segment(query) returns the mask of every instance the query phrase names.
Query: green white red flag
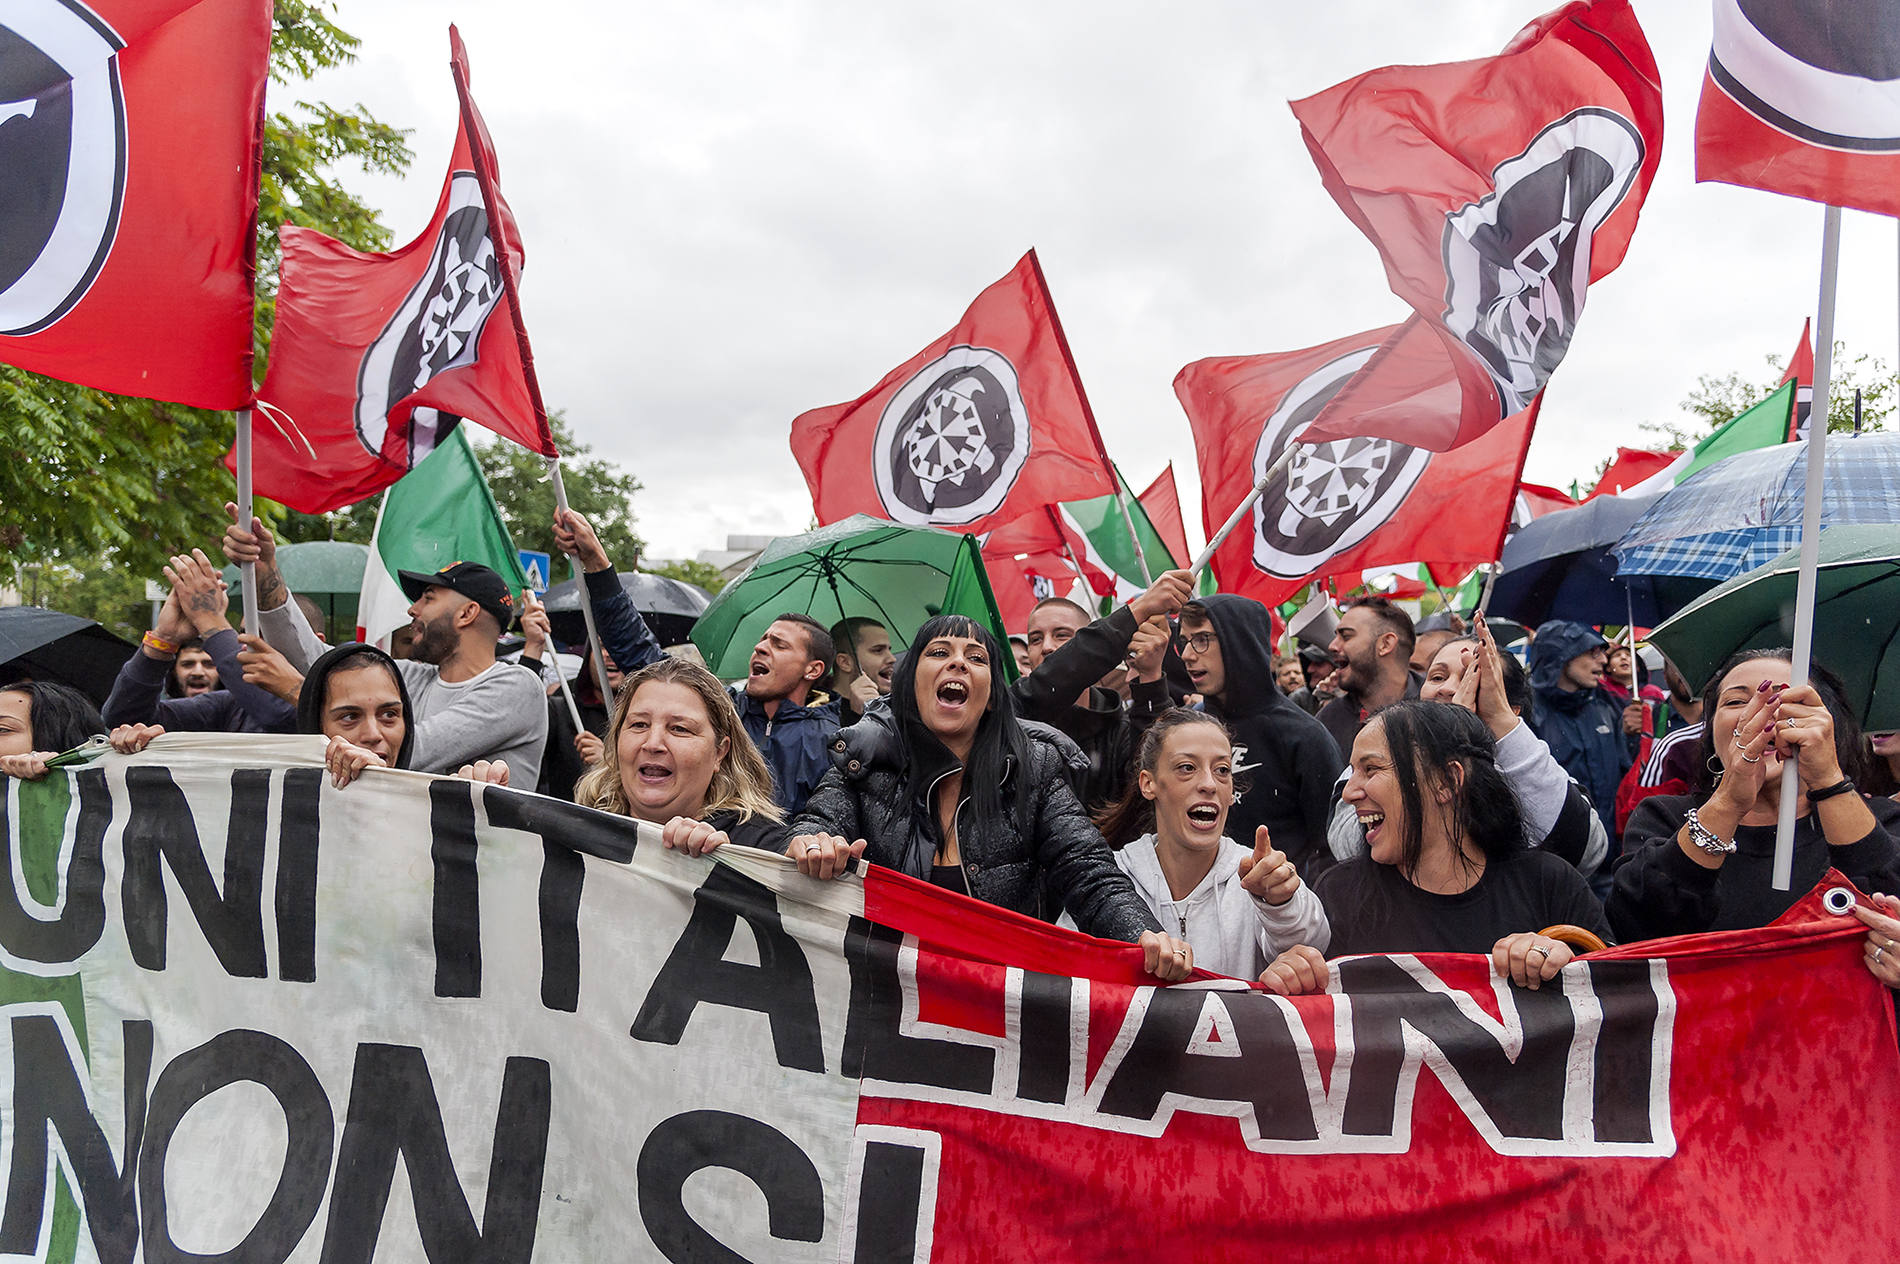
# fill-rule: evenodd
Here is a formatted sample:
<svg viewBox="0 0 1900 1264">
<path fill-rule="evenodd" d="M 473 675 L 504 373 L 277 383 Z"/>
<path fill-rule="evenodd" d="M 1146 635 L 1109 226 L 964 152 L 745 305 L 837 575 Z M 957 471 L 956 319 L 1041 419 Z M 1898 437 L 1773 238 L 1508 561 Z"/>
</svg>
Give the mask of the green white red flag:
<svg viewBox="0 0 1900 1264">
<path fill-rule="evenodd" d="M 518 602 L 526 582 L 517 551 L 464 432 L 457 426 L 439 440 L 434 451 L 385 493 L 372 539 L 359 602 L 357 640 L 378 642 L 409 622 L 410 599 L 403 593 L 397 576 L 401 570 L 430 574 L 459 561 L 477 562 L 501 574 Z"/>
</svg>

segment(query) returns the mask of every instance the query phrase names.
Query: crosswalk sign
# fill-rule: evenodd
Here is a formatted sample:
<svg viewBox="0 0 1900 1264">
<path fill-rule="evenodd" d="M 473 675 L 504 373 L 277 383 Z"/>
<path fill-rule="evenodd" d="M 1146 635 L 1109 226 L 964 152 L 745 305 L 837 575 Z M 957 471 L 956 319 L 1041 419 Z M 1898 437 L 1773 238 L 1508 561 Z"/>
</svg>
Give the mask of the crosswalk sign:
<svg viewBox="0 0 1900 1264">
<path fill-rule="evenodd" d="M 551 558 L 548 553 L 530 550 L 518 550 L 519 561 L 526 579 L 526 588 L 538 594 L 543 594 L 548 590 L 551 567 Z"/>
</svg>

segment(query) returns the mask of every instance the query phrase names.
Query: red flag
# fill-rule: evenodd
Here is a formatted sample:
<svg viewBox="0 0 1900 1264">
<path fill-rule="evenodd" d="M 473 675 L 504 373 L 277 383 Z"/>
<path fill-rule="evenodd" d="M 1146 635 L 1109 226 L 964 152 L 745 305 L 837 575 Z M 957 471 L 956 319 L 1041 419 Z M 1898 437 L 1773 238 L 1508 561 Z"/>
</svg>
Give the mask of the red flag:
<svg viewBox="0 0 1900 1264">
<path fill-rule="evenodd" d="M 508 263 L 517 276 L 524 256 L 518 229 L 497 187 L 498 167 L 485 127 L 469 99 L 438 205 L 428 228 L 411 243 L 385 255 L 361 253 L 317 231 L 286 225 L 275 331 L 267 376 L 260 392 L 253 455 L 257 491 L 303 512 L 316 513 L 355 503 L 391 485 L 430 452 L 443 434 L 465 417 L 546 456 L 559 455 L 533 392 L 486 203 L 493 200 Z M 466 73 L 465 55 L 452 31 L 453 60 Z"/>
<path fill-rule="evenodd" d="M 1745 4 L 1740 0 L 1715 0 L 1713 40 L 1696 119 L 1696 179 L 1739 185 L 1890 216 L 1900 216 L 1900 81 L 1892 64 L 1895 12 L 1886 4 Z"/>
<path fill-rule="evenodd" d="M 1185 566 L 1195 555 L 1188 549 L 1182 508 L 1170 461 L 1158 477 L 1138 498 L 1148 515 L 1150 522 L 1174 556 Z"/>
<path fill-rule="evenodd" d="M 1340 390 L 1303 435 L 1305 442 L 1372 434 L 1442 452 L 1473 440 L 1528 405 L 1563 358 L 1583 309 L 1587 286 L 1620 264 L 1661 154 L 1662 104 L 1655 61 L 1627 0 L 1575 0 L 1529 24 L 1498 57 L 1445 65 L 1390 67 L 1368 73 L 1291 105 L 1329 193 L 1381 251 L 1391 288 L 1417 312 L 1357 378 Z"/>
<path fill-rule="evenodd" d="M 982 556 L 1004 627 L 1015 633 L 1026 632 L 1029 617 L 1037 603 L 1049 597 L 1072 595 L 1077 585 L 1076 573 L 1063 554 L 1046 552 L 1017 555 L 985 549 Z M 1085 591 L 1080 600 L 1085 607 L 1090 604 Z"/>
<path fill-rule="evenodd" d="M 1213 564 L 1222 591 L 1242 593 L 1274 607 L 1316 577 L 1416 561 L 1447 567 L 1496 560 L 1512 515 L 1523 460 L 1535 422 L 1534 406 L 1470 444 L 1444 455 L 1381 438 L 1332 439 L 1302 452 L 1271 481 L 1248 519 L 1216 552 Z M 1396 332 L 1389 327 L 1288 354 L 1207 359 L 1185 367 L 1174 383 L 1193 430 L 1203 490 L 1203 516 L 1210 536 L 1250 491 L 1256 478 Z"/>
<path fill-rule="evenodd" d="M 1518 489 L 1519 499 L 1522 503 L 1522 517 L 1524 521 L 1532 520 L 1563 509 L 1574 508 L 1579 502 L 1560 490 L 1546 486 L 1520 482 Z"/>
<path fill-rule="evenodd" d="M 984 555 L 1019 557 L 1025 554 L 1060 560 L 1060 566 L 1052 569 L 1047 563 L 1040 563 L 1036 573 L 1052 579 L 1066 578 L 1070 583 L 1079 575 L 1098 596 L 1113 596 L 1117 591 L 1116 576 L 1090 554 L 1090 543 L 1085 532 L 1058 504 L 1024 513 L 989 534 L 984 541 Z"/>
<path fill-rule="evenodd" d="M 1809 322 L 1804 321 L 1804 328 L 1798 345 L 1790 360 L 1788 369 L 1777 383 L 1777 387 L 1791 381 L 1796 382 L 1796 400 L 1787 441 L 1794 442 L 1805 438 L 1813 400 L 1814 358 Z"/>
<path fill-rule="evenodd" d="M 90 7 L 65 0 L 16 0 L 0 16 L 0 362 L 107 391 L 216 409 L 242 408 L 252 401 L 254 228 L 258 196 L 262 112 L 272 26 L 268 0 L 93 0 Z"/>
<path fill-rule="evenodd" d="M 1592 490 L 1583 500 L 1588 500 L 1604 494 L 1621 494 L 1622 490 L 1634 488 L 1656 474 L 1669 467 L 1681 455 L 1680 451 L 1660 452 L 1632 449 L 1618 446 L 1613 462 L 1605 470 Z"/>
<path fill-rule="evenodd" d="M 855 401 L 805 412 L 793 421 L 790 445 L 811 490 L 816 518 L 823 525 L 859 512 L 895 521 L 979 533 L 1049 504 L 1114 493 L 1086 401 L 1033 249 L 1003 278 L 983 291 L 956 326 Z"/>
</svg>

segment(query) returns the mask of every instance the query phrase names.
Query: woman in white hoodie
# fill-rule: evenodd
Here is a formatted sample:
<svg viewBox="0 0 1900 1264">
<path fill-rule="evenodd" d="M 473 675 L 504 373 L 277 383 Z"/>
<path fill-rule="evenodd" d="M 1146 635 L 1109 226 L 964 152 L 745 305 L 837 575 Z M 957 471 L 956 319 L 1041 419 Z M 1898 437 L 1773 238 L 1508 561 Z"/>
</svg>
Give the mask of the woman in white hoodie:
<svg viewBox="0 0 1900 1264">
<path fill-rule="evenodd" d="M 1205 712 L 1174 708 L 1160 715 L 1144 735 L 1137 758 L 1138 774 L 1120 801 L 1110 806 L 1096 822 L 1115 851 L 1115 860 L 1165 929 L 1192 944 L 1197 967 L 1252 981 L 1284 950 L 1296 944 L 1325 944 L 1331 936 L 1323 907 L 1282 852 L 1273 848 L 1266 827 L 1258 828 L 1251 850 L 1223 836 L 1225 824 L 1236 795 L 1231 738 L 1223 722 Z"/>
</svg>

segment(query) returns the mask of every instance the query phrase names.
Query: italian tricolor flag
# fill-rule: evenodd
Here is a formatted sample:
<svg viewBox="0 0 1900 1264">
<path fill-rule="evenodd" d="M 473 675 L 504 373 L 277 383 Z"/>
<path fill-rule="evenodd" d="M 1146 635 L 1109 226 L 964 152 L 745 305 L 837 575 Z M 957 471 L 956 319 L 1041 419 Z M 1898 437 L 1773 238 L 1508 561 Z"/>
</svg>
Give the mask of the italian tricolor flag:
<svg viewBox="0 0 1900 1264">
<path fill-rule="evenodd" d="M 406 570 L 429 574 L 460 561 L 481 563 L 502 575 L 518 601 L 525 581 L 518 553 L 466 437 L 458 426 L 414 469 L 386 491 L 373 534 L 359 604 L 357 639 L 379 643 L 409 621 L 410 600 L 400 588 L 396 572 Z"/>
<path fill-rule="evenodd" d="M 1765 399 L 1734 417 L 1691 448 L 1681 453 L 1670 465 L 1633 487 L 1623 489 L 1620 495 L 1625 498 L 1653 495 L 1670 490 L 1713 463 L 1735 454 L 1781 443 L 1789 439 L 1798 383 L 1788 380 Z"/>
</svg>

